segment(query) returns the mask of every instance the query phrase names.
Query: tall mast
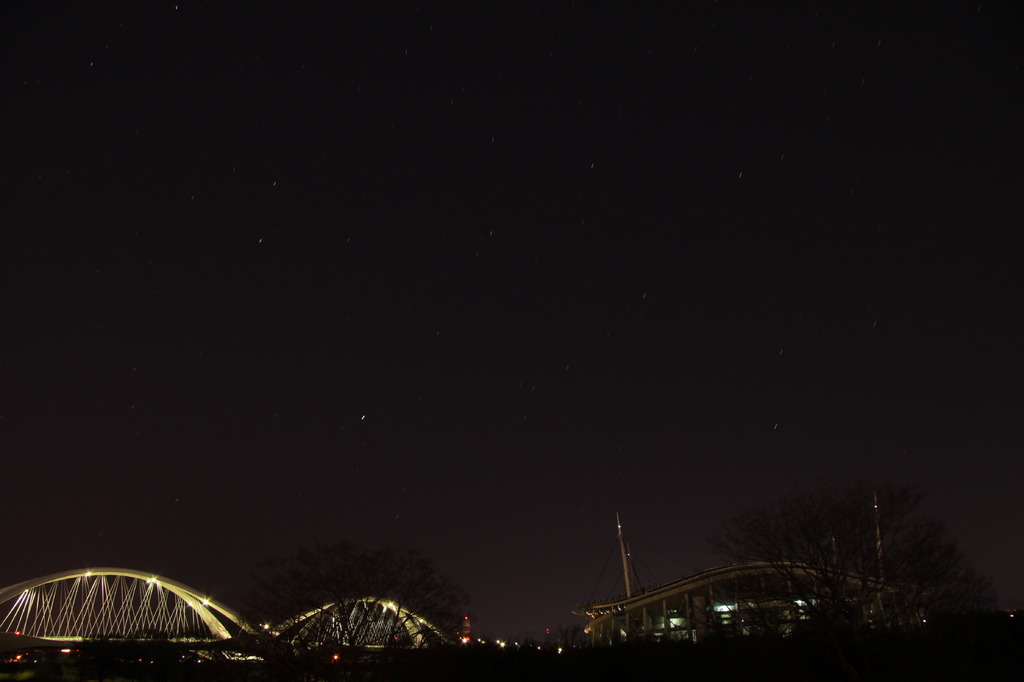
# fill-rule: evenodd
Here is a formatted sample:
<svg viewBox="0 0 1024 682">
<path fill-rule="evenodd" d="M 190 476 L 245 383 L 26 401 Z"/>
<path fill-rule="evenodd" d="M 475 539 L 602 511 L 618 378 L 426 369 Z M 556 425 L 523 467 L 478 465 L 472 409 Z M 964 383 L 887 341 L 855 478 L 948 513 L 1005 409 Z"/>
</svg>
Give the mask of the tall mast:
<svg viewBox="0 0 1024 682">
<path fill-rule="evenodd" d="M 876 538 L 876 546 L 878 566 L 878 580 L 880 584 L 884 584 L 885 578 L 884 573 L 883 550 L 883 545 L 881 527 L 881 512 L 879 507 L 877 490 L 873 491 Z M 882 597 L 884 590 L 879 590 L 876 599 L 878 608 L 884 624 L 886 620 L 885 606 Z"/>
<path fill-rule="evenodd" d="M 630 559 L 627 545 L 624 538 L 621 522 L 617 511 L 616 516 L 617 528 L 623 568 L 623 573 L 626 590 L 626 594 L 627 598 L 631 597 L 633 593 L 633 577 L 630 570 Z"/>
<path fill-rule="evenodd" d="M 883 551 L 882 536 L 880 524 L 880 508 L 879 508 L 877 491 L 874 491 L 874 508 L 876 531 L 876 547 L 878 567 L 878 576 L 879 580 L 884 582 L 885 577 L 884 574 Z"/>
</svg>

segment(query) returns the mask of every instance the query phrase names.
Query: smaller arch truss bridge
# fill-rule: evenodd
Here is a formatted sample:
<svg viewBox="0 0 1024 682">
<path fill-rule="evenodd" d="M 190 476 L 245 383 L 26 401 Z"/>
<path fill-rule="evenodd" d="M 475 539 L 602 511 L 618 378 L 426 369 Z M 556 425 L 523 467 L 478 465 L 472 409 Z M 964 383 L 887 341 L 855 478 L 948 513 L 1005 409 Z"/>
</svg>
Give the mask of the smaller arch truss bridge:
<svg viewBox="0 0 1024 682">
<path fill-rule="evenodd" d="M 416 614 L 390 600 L 367 597 L 341 602 L 332 602 L 300 614 L 278 627 L 279 634 L 301 646 L 318 646 L 326 642 L 332 642 L 344 646 L 370 648 L 394 647 L 409 648 L 418 648 L 442 642 L 446 639 L 443 633 L 435 626 Z"/>
<path fill-rule="evenodd" d="M 245 627 L 240 616 L 227 606 L 216 602 L 184 584 L 145 572 L 120 568 L 99 568 L 65 571 L 23 582 L 0 590 L 0 632 L 57 642 L 101 638 L 126 639 L 167 639 L 189 641 L 205 641 L 229 638 Z"/>
</svg>

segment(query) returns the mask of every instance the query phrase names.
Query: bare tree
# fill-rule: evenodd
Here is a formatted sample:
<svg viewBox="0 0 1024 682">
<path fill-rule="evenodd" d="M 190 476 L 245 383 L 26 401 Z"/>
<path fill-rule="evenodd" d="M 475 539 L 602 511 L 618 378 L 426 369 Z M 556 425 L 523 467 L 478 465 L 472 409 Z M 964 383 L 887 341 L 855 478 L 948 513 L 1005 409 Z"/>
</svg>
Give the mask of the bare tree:
<svg viewBox="0 0 1024 682">
<path fill-rule="evenodd" d="M 415 550 L 390 547 L 367 550 L 349 542 L 298 550 L 295 555 L 262 562 L 254 574 L 248 601 L 259 632 L 258 645 L 269 664 L 289 676 L 310 675 L 315 679 L 333 679 L 372 659 L 380 660 L 390 651 L 416 648 L 449 640 L 455 633 L 467 598 L 464 591 L 435 567 L 432 561 Z"/>
<path fill-rule="evenodd" d="M 559 624 L 555 630 L 555 643 L 560 647 L 566 649 L 579 648 L 585 643 L 583 626 L 578 623 L 572 624 Z"/>
<path fill-rule="evenodd" d="M 829 637 L 839 662 L 851 679 L 860 679 L 860 663 L 864 661 L 863 631 L 868 628 L 914 628 L 934 613 L 969 611 L 989 606 L 995 601 L 990 582 L 973 571 L 941 522 L 923 514 L 921 507 L 926 494 L 914 487 L 888 484 L 879 486 L 857 483 L 842 488 L 824 487 L 811 491 L 797 491 L 773 501 L 752 506 L 726 522 L 721 533 L 709 540 L 712 547 L 723 556 L 736 562 L 757 562 L 765 564 L 768 578 L 747 586 L 746 607 L 754 620 L 778 629 L 804 628 L 819 632 Z"/>
</svg>

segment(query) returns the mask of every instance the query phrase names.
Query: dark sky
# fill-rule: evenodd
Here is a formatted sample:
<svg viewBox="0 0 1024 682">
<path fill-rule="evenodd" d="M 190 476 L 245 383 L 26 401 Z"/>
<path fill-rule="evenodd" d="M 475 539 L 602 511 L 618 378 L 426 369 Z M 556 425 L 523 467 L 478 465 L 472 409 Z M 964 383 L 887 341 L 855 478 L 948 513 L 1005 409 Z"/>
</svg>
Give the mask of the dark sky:
<svg viewBox="0 0 1024 682">
<path fill-rule="evenodd" d="M 249 572 L 259 560 L 323 540 L 420 547 L 469 590 L 478 633 L 515 634 L 571 622 L 575 603 L 619 592 L 614 563 L 601 575 L 621 512 L 646 583 L 716 564 L 704 540 L 743 505 L 821 481 L 876 480 L 920 484 L 978 569 L 993 577 L 1003 605 L 1024 606 L 1021 275 L 1022 135 L 1020 12 L 1012 2 L 680 3 L 281 3 L 165 2 L 4 4 L 2 49 L 0 430 L 6 538 L 0 585 L 71 568 L 108 565 L 158 571 L 240 607 Z"/>
</svg>

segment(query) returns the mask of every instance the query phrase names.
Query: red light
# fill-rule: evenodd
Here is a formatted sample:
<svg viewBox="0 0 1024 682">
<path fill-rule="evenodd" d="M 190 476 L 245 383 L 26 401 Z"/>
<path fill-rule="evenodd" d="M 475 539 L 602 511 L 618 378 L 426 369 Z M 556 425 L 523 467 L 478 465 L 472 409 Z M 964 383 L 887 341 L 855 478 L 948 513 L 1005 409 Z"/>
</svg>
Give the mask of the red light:
<svg viewBox="0 0 1024 682">
<path fill-rule="evenodd" d="M 16 630 L 14 634 L 17 636 L 19 636 L 21 635 L 21 631 L 20 630 Z"/>
<path fill-rule="evenodd" d="M 468 616 L 464 616 L 464 620 L 468 620 L 469 618 Z"/>
</svg>

